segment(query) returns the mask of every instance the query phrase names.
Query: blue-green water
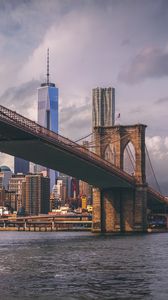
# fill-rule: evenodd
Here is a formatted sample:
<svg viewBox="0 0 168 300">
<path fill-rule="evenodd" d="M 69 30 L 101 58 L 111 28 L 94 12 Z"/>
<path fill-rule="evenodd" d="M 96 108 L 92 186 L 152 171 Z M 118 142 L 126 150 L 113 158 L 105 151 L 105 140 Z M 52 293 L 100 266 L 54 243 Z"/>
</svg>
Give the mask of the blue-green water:
<svg viewBox="0 0 168 300">
<path fill-rule="evenodd" d="M 152 234 L 128 236 L 102 236 L 92 235 L 91 233 L 69 232 L 34 233 L 30 232 L 0 232 L 0 299 L 5 300 L 15 299 L 19 300 L 24 299 L 38 299 L 42 300 L 67 299 L 129 299 L 155 299 L 164 300 L 168 299 L 168 234 Z"/>
</svg>

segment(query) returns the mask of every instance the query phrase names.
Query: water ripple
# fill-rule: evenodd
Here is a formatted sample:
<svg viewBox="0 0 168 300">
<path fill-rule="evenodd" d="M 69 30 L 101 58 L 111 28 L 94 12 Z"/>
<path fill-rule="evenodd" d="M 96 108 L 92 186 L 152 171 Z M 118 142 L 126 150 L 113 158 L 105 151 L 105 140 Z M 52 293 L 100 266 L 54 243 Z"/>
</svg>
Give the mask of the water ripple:
<svg viewBox="0 0 168 300">
<path fill-rule="evenodd" d="M 0 299 L 14 300 L 29 299 L 51 300 L 64 299 L 69 300 L 74 299 L 93 300 L 110 299 L 167 300 L 168 288 L 168 279 L 167 268 L 168 270 L 167 234 L 128 236 L 105 236 L 93 235 L 89 233 L 69 233 L 65 232 L 53 233 L 45 233 L 2 232 L 0 236 L 0 288 L 1 292 Z"/>
</svg>

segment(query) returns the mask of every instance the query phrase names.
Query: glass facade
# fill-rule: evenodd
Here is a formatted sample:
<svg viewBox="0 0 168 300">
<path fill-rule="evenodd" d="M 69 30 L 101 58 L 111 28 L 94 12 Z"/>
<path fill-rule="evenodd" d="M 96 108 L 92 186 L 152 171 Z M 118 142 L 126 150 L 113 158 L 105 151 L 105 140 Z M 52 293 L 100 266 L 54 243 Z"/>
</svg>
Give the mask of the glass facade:
<svg viewBox="0 0 168 300">
<path fill-rule="evenodd" d="M 14 158 L 14 172 L 15 174 L 19 173 L 28 174 L 29 172 L 29 161 L 27 161 L 21 158 L 15 157 Z"/>
<path fill-rule="evenodd" d="M 51 83 L 42 84 L 40 88 L 38 88 L 38 123 L 44 127 L 57 133 L 58 133 L 58 88 L 55 87 L 55 84 Z M 52 189 L 54 184 L 55 184 L 57 176 L 57 172 L 53 170 L 47 170 L 48 175 L 50 178 L 50 192 Z M 46 170 L 44 167 L 40 167 L 39 171 Z"/>
<path fill-rule="evenodd" d="M 54 86 L 50 86 L 46 85 L 46 86 L 38 88 L 38 123 L 43 126 L 57 133 L 58 133 L 58 88 L 57 88 Z"/>
</svg>

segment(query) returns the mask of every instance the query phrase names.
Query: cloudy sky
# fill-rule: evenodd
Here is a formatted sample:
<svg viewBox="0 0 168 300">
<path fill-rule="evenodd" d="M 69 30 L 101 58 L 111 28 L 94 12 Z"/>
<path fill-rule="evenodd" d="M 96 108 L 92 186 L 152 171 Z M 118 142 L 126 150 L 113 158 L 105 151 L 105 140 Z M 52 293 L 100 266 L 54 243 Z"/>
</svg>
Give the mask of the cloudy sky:
<svg viewBox="0 0 168 300">
<path fill-rule="evenodd" d="M 168 0 L 7 0 L 0 0 L 0 103 L 23 114 L 36 121 L 37 115 L 37 87 L 45 80 L 46 68 L 46 53 L 48 46 L 50 50 L 50 66 L 51 80 L 56 83 L 60 93 L 59 102 L 60 116 L 59 121 L 60 133 L 68 137 L 75 139 L 85 135 L 91 131 L 91 96 L 92 88 L 99 86 L 104 87 L 113 86 L 116 90 L 116 113 L 121 113 L 120 124 L 146 123 L 147 127 L 147 144 L 158 180 L 164 191 L 168 181 L 168 123 L 167 119 L 168 111 L 168 38 L 167 32 L 168 24 Z M 0 163 L 12 166 L 12 158 L 1 153 Z"/>
</svg>

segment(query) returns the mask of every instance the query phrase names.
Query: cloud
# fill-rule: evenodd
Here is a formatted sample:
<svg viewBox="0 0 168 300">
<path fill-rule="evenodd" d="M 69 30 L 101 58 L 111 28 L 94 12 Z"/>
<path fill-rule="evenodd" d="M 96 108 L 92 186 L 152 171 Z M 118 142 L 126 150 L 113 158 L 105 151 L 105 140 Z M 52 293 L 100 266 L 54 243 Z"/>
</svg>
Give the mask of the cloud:
<svg viewBox="0 0 168 300">
<path fill-rule="evenodd" d="M 154 137 L 146 137 L 146 143 L 152 165 L 157 181 L 159 184 L 161 190 L 164 194 L 168 195 L 168 184 L 166 186 L 166 182 L 168 183 L 168 174 L 167 170 L 168 160 L 168 137 L 152 136 Z M 152 171 L 148 157 L 146 155 L 146 168 L 147 178 L 148 184 L 152 186 L 156 189 L 158 189 L 158 186 L 154 177 L 153 171 Z"/>
<path fill-rule="evenodd" d="M 121 42 L 121 46 L 126 46 L 130 45 L 131 42 L 130 39 L 125 39 Z"/>
<path fill-rule="evenodd" d="M 161 136 L 154 136 L 150 138 L 148 137 L 146 137 L 146 143 L 149 150 L 152 156 L 157 156 L 157 160 L 158 159 L 162 160 L 167 154 L 168 153 L 165 153 L 164 142 L 165 139 L 160 137 Z"/>
<path fill-rule="evenodd" d="M 78 105 L 74 104 L 64 107 L 60 110 L 60 133 L 71 138 L 75 140 L 82 137 L 91 132 L 91 110 L 90 103 L 87 101 L 83 103 Z"/>
<path fill-rule="evenodd" d="M 42 43 L 46 33 L 53 24 L 57 27 L 70 7 L 71 6 L 65 3 L 68 1 L 62 1 L 48 0 L 47 2 L 44 0 L 39 1 L 37 0 L 11 0 L 7 1 L 3 0 L 0 3 L 0 40 L 1 44 L 0 51 L 0 66 L 1 64 L 0 72 L 1 92 L 11 85 L 16 86 L 22 82 L 31 80 L 32 78 L 39 79 L 40 70 L 37 72 L 39 76 L 35 78 L 33 74 L 36 70 L 32 64 L 31 67 L 31 72 L 32 74 L 30 78 L 24 78 L 24 73 L 22 78 L 19 76 L 22 69 L 35 50 Z M 43 49 L 43 55 L 46 49 L 49 45 Z"/>
<path fill-rule="evenodd" d="M 154 103 L 157 105 L 163 104 L 167 104 L 168 102 L 168 97 L 164 97 L 162 98 L 161 98 L 155 101 Z"/>
<path fill-rule="evenodd" d="M 32 80 L 30 81 L 22 84 L 16 87 L 11 87 L 4 92 L 0 97 L 0 101 L 1 105 L 7 106 L 7 107 L 24 115 L 33 119 L 36 119 L 35 114 L 37 114 L 37 108 L 35 110 L 35 107 L 37 107 L 37 88 L 39 87 L 40 82 L 36 80 Z"/>
<path fill-rule="evenodd" d="M 144 107 L 140 106 L 135 107 L 137 108 L 133 107 L 135 108 L 131 109 L 129 113 L 132 114 L 138 114 L 138 115 L 144 112 Z"/>
<path fill-rule="evenodd" d="M 165 137 L 164 144 L 168 152 L 168 137 Z"/>
<path fill-rule="evenodd" d="M 156 48 L 148 47 L 150 48 L 145 48 L 138 53 L 133 59 L 129 67 L 126 67 L 121 70 L 119 74 L 119 80 L 125 83 L 130 84 L 135 84 L 141 82 L 147 78 L 158 78 L 167 77 L 168 75 L 168 53 L 165 49 Z"/>
</svg>

